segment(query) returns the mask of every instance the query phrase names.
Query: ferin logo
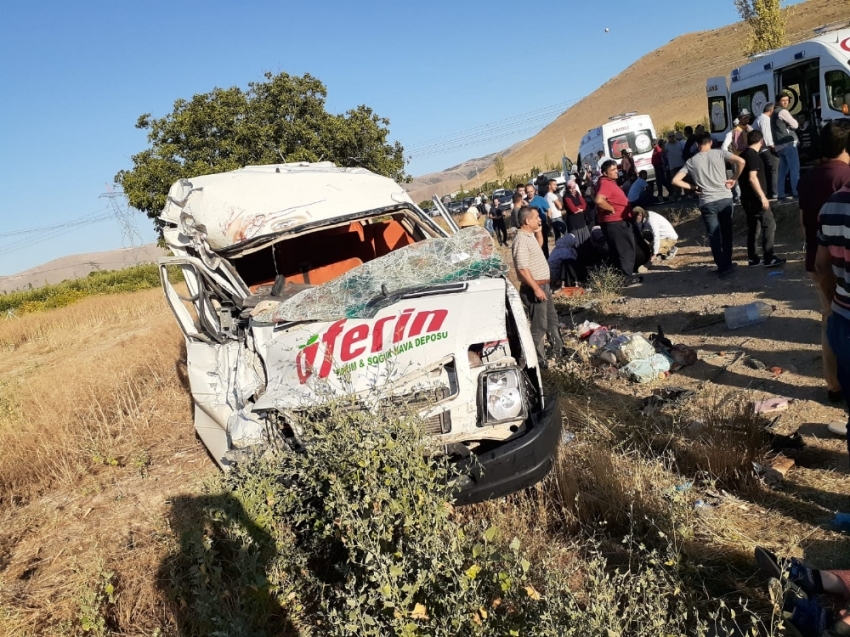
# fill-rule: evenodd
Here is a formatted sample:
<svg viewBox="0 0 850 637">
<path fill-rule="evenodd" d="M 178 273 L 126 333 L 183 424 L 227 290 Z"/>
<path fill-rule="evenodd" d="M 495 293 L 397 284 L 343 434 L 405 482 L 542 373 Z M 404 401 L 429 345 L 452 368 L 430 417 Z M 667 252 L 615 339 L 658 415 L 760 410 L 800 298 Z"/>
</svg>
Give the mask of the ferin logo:
<svg viewBox="0 0 850 637">
<path fill-rule="evenodd" d="M 383 350 L 387 341 L 392 344 L 397 344 L 405 339 L 439 331 L 448 314 L 448 310 L 440 309 L 419 311 L 414 315 L 415 309 L 404 309 L 400 315 L 384 317 L 370 323 L 356 324 L 346 329 L 346 318 L 332 323 L 324 334 L 311 336 L 305 344 L 300 347 L 295 361 L 299 382 L 304 385 L 316 370 L 319 378 L 327 378 L 331 372 L 335 363 L 346 363 L 368 352 L 377 353 Z M 317 356 L 321 345 L 324 352 L 317 371 L 316 369 Z"/>
</svg>

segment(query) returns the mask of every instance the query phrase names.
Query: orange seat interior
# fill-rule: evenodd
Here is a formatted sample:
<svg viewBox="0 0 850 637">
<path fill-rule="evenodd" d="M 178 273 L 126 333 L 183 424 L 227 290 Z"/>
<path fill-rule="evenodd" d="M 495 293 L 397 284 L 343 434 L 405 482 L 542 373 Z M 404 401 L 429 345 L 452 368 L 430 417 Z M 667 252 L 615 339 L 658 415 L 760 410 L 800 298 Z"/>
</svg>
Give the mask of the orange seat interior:
<svg viewBox="0 0 850 637">
<path fill-rule="evenodd" d="M 298 284 L 321 285 L 364 263 L 415 242 L 399 221 L 392 220 L 364 225 L 358 222 L 294 238 L 274 245 L 274 253 L 276 272 L 284 276 L 288 283 Z M 274 278 L 249 285 L 254 293 L 259 287 L 274 284 Z"/>
</svg>

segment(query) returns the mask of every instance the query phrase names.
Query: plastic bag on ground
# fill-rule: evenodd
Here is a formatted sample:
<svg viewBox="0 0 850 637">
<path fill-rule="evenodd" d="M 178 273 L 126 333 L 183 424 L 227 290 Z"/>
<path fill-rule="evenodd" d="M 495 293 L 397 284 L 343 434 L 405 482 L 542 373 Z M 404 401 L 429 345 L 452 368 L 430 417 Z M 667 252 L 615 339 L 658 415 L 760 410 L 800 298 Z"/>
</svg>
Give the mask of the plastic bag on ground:
<svg viewBox="0 0 850 637">
<path fill-rule="evenodd" d="M 616 342 L 612 342 L 609 348 L 614 352 L 621 364 L 628 364 L 633 361 L 647 359 L 651 357 L 656 353 L 653 345 L 640 334 L 632 334 L 630 335 L 622 335 L 617 338 Z"/>
<path fill-rule="evenodd" d="M 620 369 L 620 374 L 622 377 L 637 383 L 647 383 L 662 377 L 670 370 L 670 360 L 662 354 L 654 354 L 650 358 L 634 360 L 629 363 Z"/>
</svg>

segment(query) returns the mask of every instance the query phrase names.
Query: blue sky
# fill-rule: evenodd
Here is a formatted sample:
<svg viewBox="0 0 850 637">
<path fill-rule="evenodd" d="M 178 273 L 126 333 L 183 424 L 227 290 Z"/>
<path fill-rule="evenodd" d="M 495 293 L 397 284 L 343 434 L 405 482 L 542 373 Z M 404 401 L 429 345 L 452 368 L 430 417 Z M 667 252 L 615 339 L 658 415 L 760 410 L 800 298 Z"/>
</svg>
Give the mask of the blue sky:
<svg viewBox="0 0 850 637">
<path fill-rule="evenodd" d="M 583 97 L 636 59 L 684 32 L 714 28 L 737 20 L 733 0 L 610 0 L 606 5 L 570 0 L 523 7 L 503 0 L 404 2 L 395 1 L 251 2 L 58 2 L 52 1 L 7 3 L 0 26 L 0 80 L 3 107 L 0 122 L 0 275 L 11 274 L 63 255 L 121 248 L 123 236 L 118 223 L 110 219 L 71 228 L 12 234 L 87 217 L 103 218 L 107 200 L 99 198 L 118 170 L 131 167 L 130 156 L 146 147 L 145 135 L 133 126 L 142 112 L 162 116 L 170 112 L 175 99 L 261 79 L 264 71 L 313 74 L 328 86 L 328 110 L 338 113 L 363 102 L 391 121 L 391 134 L 414 154 L 408 170 L 415 175 L 445 168 L 469 158 L 497 151 L 533 134 L 573 101 Z M 154 240 L 149 220 L 138 217 L 142 240 Z M 437 139 L 469 131 L 460 143 Z"/>
</svg>

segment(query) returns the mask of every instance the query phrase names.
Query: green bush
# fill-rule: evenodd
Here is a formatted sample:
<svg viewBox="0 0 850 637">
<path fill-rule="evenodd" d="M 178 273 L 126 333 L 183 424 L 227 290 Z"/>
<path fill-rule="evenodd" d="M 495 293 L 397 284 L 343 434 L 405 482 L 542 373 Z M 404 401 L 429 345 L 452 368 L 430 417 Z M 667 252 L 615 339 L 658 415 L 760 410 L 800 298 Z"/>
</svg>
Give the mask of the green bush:
<svg viewBox="0 0 850 637">
<path fill-rule="evenodd" d="M 157 264 L 143 264 L 119 270 L 90 272 L 88 276 L 73 280 L 67 280 L 57 284 L 48 284 L 42 287 L 9 293 L 0 295 L 0 314 L 11 312 L 22 314 L 66 306 L 88 296 L 138 291 L 160 286 L 160 282 Z"/>
<path fill-rule="evenodd" d="M 663 550 L 650 550 L 629 537 L 623 543 L 619 568 L 612 568 L 593 541 L 556 548 L 533 565 L 524 553 L 521 540 L 502 533 L 487 520 L 455 512 L 451 504 L 456 472 L 446 463 L 430 455 L 415 421 L 381 412 L 351 411 L 337 403 L 311 420 L 305 452 L 283 451 L 237 467 L 218 481 L 216 492 L 191 503 L 175 503 L 171 527 L 181 534 L 181 546 L 168 561 L 165 575 L 184 634 L 249 635 L 292 634 L 342 636 L 570 635 L 591 636 L 707 635 L 707 623 L 701 619 L 682 579 L 675 542 L 669 541 Z"/>
</svg>

